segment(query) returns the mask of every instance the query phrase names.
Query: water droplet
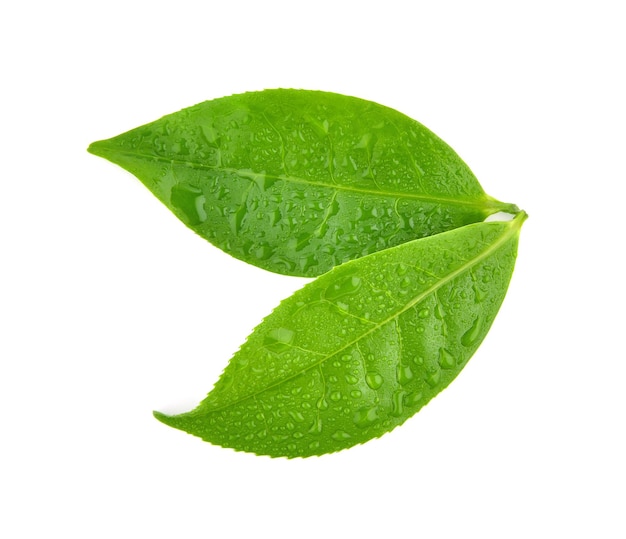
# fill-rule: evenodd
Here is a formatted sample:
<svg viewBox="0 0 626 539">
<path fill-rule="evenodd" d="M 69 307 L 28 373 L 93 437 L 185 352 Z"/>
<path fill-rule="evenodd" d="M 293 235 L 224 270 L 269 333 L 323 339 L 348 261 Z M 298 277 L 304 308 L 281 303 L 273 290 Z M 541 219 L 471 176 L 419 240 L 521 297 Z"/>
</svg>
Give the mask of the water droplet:
<svg viewBox="0 0 626 539">
<path fill-rule="evenodd" d="M 383 378 L 379 373 L 373 372 L 368 372 L 366 375 L 366 383 L 370 388 L 375 390 L 381 387 L 383 383 Z"/>
<path fill-rule="evenodd" d="M 200 224 L 207 220 L 207 214 L 204 206 L 206 199 L 201 189 L 185 184 L 175 184 L 171 190 L 170 201 L 173 206 L 182 212 L 188 224 L 192 226 Z"/>
<path fill-rule="evenodd" d="M 327 288 L 324 295 L 326 299 L 333 300 L 358 291 L 361 286 L 361 278 L 354 276 L 352 276 L 338 283 L 333 284 Z"/>
<path fill-rule="evenodd" d="M 236 211 L 230 215 L 230 222 L 234 233 L 238 234 L 241 230 L 244 218 L 247 214 L 247 208 L 245 200 Z"/>
<path fill-rule="evenodd" d="M 474 283 L 473 288 L 475 295 L 475 301 L 476 303 L 480 303 L 485 300 L 486 294 L 483 290 L 482 290 L 475 284 Z"/>
<path fill-rule="evenodd" d="M 265 260 L 269 259 L 272 255 L 273 251 L 269 245 L 270 244 L 261 244 L 254 250 L 254 254 L 258 260 Z"/>
<path fill-rule="evenodd" d="M 429 308 L 422 308 L 418 313 L 418 317 L 422 319 L 423 319 L 427 318 L 430 314 L 430 312 Z"/>
<path fill-rule="evenodd" d="M 340 401 L 342 397 L 341 392 L 338 391 L 332 392 L 329 399 L 335 402 Z"/>
<path fill-rule="evenodd" d="M 308 447 L 309 447 L 310 450 L 315 450 L 319 448 L 319 442 L 317 441 L 313 441 L 315 442 L 310 443 Z"/>
<path fill-rule="evenodd" d="M 430 373 L 426 378 L 425 380 L 428 385 L 432 388 L 433 388 L 440 382 L 441 378 L 441 370 L 434 370 L 436 371 Z"/>
<path fill-rule="evenodd" d="M 354 414 L 353 419 L 356 426 L 360 428 L 365 428 L 371 425 L 376 422 L 379 418 L 378 413 L 378 407 L 372 408 L 363 408 L 359 410 Z"/>
<path fill-rule="evenodd" d="M 324 410 L 328 410 L 328 401 L 323 397 L 317 401 L 316 405 L 318 409 L 318 410 L 322 410 L 322 413 Z"/>
<path fill-rule="evenodd" d="M 242 356 L 238 357 L 235 360 L 236 365 L 242 367 L 246 367 L 249 363 L 249 358 Z"/>
<path fill-rule="evenodd" d="M 320 434 L 322 431 L 322 421 L 319 417 L 315 419 L 315 420 L 308 431 L 308 433 L 313 434 Z"/>
<path fill-rule="evenodd" d="M 285 328 L 276 328 L 267 333 L 264 339 L 264 347 L 269 350 L 276 353 L 281 353 L 290 348 L 295 336 L 295 331 Z"/>
<path fill-rule="evenodd" d="M 354 384 L 358 383 L 358 379 L 356 376 L 350 375 L 346 375 L 346 382 L 350 384 Z"/>
<path fill-rule="evenodd" d="M 335 440 L 339 441 L 344 440 L 351 438 L 350 434 L 346 433 L 348 432 L 343 431 L 339 430 L 341 431 L 336 431 L 331 437 Z"/>
<path fill-rule="evenodd" d="M 398 264 L 396 268 L 396 272 L 398 276 L 402 276 L 406 274 L 408 270 L 407 264 L 401 263 L 399 264 Z"/>
<path fill-rule="evenodd" d="M 302 413 L 298 412 L 290 411 L 289 414 L 292 418 L 295 421 L 299 423 L 303 422 L 305 418 L 304 417 Z"/>
<path fill-rule="evenodd" d="M 435 317 L 439 320 L 443 320 L 445 313 L 441 304 L 437 304 L 435 308 Z"/>
<path fill-rule="evenodd" d="M 203 134 L 207 142 L 211 146 L 219 146 L 219 141 L 220 139 L 218 135 L 218 130 L 212 126 L 202 125 L 201 128 Z"/>
<path fill-rule="evenodd" d="M 359 398 L 362 396 L 362 392 L 359 390 L 352 390 L 350 394 L 352 398 Z"/>
<path fill-rule="evenodd" d="M 405 394 L 404 402 L 406 406 L 410 407 L 414 406 L 419 403 L 422 399 L 423 395 L 421 391 L 417 391 L 417 392 L 410 393 L 406 395 Z"/>
<path fill-rule="evenodd" d="M 391 415 L 398 417 L 403 414 L 404 408 L 404 397 L 407 392 L 400 390 L 393 392 L 392 399 L 392 408 Z"/>
<path fill-rule="evenodd" d="M 453 355 L 449 351 L 444 348 L 440 348 L 439 355 L 439 364 L 442 368 L 447 369 L 451 369 L 455 367 L 456 361 Z"/>
<path fill-rule="evenodd" d="M 478 316 L 474 321 L 470 329 L 465 332 L 461 339 L 462 344 L 467 347 L 474 345 L 480 337 L 483 323 L 483 316 Z"/>
<path fill-rule="evenodd" d="M 401 364 L 397 366 L 396 372 L 397 380 L 401 385 L 405 385 L 409 383 L 413 378 L 413 373 L 410 366 Z"/>
</svg>

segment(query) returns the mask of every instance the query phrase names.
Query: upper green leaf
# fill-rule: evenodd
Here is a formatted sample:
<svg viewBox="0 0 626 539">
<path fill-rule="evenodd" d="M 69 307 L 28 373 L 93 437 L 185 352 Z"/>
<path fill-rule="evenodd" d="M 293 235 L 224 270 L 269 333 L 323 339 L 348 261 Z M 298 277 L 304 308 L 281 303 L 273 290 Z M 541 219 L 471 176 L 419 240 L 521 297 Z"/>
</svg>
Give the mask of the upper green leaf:
<svg viewBox="0 0 626 539">
<path fill-rule="evenodd" d="M 89 151 L 120 165 L 137 176 L 169 209 L 201 236 L 237 258 L 275 272 L 292 275 L 316 276 L 343 262 L 412 240 L 480 221 L 496 211 L 517 211 L 514 205 L 501 203 L 485 194 L 472 172 L 451 148 L 421 124 L 396 111 L 368 101 L 331 93 L 299 90 L 266 90 L 204 102 L 113 138 L 91 144 Z"/>
<path fill-rule="evenodd" d="M 503 300 L 514 267 L 519 231 L 526 216 L 522 211 L 513 221 L 480 223 L 408 243 L 338 266 L 288 298 L 254 330 L 240 350 L 236 353 L 211 393 L 195 410 L 176 416 L 155 413 L 159 420 L 219 445 L 271 456 L 301 457 L 337 451 L 382 435 L 405 421 L 454 379 L 483 340 Z"/>
</svg>

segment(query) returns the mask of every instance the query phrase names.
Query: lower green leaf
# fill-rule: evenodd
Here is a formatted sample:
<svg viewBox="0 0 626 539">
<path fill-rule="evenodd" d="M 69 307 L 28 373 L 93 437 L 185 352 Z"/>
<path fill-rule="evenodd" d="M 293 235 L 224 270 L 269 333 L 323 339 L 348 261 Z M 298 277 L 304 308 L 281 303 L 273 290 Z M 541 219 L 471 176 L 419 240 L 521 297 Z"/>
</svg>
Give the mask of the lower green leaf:
<svg viewBox="0 0 626 539">
<path fill-rule="evenodd" d="M 457 376 L 485 337 L 504 298 L 513 271 L 520 228 L 527 215 L 523 211 L 510 221 L 479 223 L 404 244 L 336 267 L 285 300 L 256 328 L 233 358 L 210 394 L 195 410 L 174 417 L 155 412 L 158 420 L 217 445 L 274 457 L 305 457 L 338 451 L 380 436 L 398 426 L 424 406 Z"/>
</svg>

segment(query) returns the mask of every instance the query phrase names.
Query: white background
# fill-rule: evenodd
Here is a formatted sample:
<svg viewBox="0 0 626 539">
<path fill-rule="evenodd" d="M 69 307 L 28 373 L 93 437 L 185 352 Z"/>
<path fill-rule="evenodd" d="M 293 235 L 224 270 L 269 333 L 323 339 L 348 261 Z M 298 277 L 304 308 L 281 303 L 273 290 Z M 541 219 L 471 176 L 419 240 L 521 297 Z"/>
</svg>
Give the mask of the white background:
<svg viewBox="0 0 626 539">
<path fill-rule="evenodd" d="M 236 2 L 126 2 L 10 2 L 0 9 L 1 82 L 0 303 L 0 536 L 8 538 L 392 537 L 479 538 L 626 537 L 626 406 L 625 297 L 622 265 L 626 135 L 624 18 L 618 1 L 436 2 Z M 156 422 L 150 411 L 178 412 L 194 407 L 210 389 L 230 357 L 261 318 L 305 281 L 274 275 L 236 261 L 191 233 L 129 173 L 86 152 L 88 145 L 198 102 L 244 91 L 279 87 L 319 89 L 363 97 L 395 108 L 429 126 L 463 157 L 491 196 L 520 205 L 531 215 L 522 232 L 518 262 L 508 295 L 491 332 L 466 369 L 449 388 L 401 428 L 383 438 L 334 455 L 294 461 L 257 457 L 213 446 Z"/>
</svg>

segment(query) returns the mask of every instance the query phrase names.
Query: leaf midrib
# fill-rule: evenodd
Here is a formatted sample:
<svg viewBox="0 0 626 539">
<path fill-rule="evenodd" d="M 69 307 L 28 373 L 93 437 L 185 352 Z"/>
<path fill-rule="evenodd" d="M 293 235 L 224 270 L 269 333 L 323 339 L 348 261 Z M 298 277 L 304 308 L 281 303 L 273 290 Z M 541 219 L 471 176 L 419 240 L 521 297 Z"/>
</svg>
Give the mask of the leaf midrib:
<svg viewBox="0 0 626 539">
<path fill-rule="evenodd" d="M 467 261 L 454 271 L 449 274 L 417 296 L 394 314 L 371 328 L 357 338 L 311 365 L 273 384 L 267 386 L 258 391 L 235 400 L 222 406 L 206 410 L 210 414 L 238 404 L 279 386 L 321 365 L 328 360 L 352 346 L 409 310 L 435 292 L 440 288 L 495 252 L 519 231 L 519 226 L 512 226 L 519 219 L 523 222 L 523 217 L 517 216 L 510 224 L 500 238 L 477 256 Z M 193 414 L 201 409 L 202 403 L 196 409 L 181 415 Z"/>
<path fill-rule="evenodd" d="M 97 152 L 112 153 L 151 160 L 155 160 L 159 162 L 209 170 L 229 172 L 249 181 L 254 181 L 249 176 L 255 174 L 278 181 L 285 181 L 298 184 L 326 188 L 332 190 L 382 197 L 404 198 L 438 204 L 447 204 L 491 211 L 505 211 L 513 209 L 511 204 L 500 202 L 483 193 L 483 201 L 466 200 L 449 197 L 376 190 L 344 185 L 309 181 L 301 177 L 290 175 L 279 175 L 255 172 L 250 169 L 241 169 L 213 166 L 198 162 L 172 159 L 156 155 L 145 154 L 138 152 L 108 148 L 95 142 L 90 148 L 91 152 L 106 157 Z"/>
</svg>

